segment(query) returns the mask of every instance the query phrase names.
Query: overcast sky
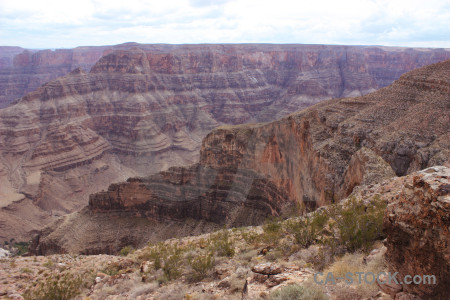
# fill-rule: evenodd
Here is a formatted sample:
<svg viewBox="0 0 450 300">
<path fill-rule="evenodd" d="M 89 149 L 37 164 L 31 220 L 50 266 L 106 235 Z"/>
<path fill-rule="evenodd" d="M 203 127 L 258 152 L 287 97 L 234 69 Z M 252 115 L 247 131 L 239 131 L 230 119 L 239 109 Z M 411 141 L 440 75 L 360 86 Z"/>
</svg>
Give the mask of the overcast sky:
<svg viewBox="0 0 450 300">
<path fill-rule="evenodd" d="M 450 0 L 442 0 L 270 0 L 122 0 L 0 0 L 0 45 L 13 45 L 28 48 L 68 48 L 86 45 L 111 45 L 127 42 L 150 43 L 284 43 L 320 44 L 377 45 L 429 47 L 443 47 L 450 48 Z"/>
</svg>

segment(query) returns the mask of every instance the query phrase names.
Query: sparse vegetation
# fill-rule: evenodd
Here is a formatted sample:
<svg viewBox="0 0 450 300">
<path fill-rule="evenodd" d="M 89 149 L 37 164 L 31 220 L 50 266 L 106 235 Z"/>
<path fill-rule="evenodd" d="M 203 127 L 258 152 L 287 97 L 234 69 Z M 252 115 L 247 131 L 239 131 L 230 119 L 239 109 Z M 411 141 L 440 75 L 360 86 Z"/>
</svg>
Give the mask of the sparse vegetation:
<svg viewBox="0 0 450 300">
<path fill-rule="evenodd" d="M 233 257 L 235 253 L 234 244 L 232 240 L 230 239 L 230 235 L 228 231 L 228 230 L 223 229 L 225 230 L 223 230 L 211 235 L 210 240 L 210 244 L 212 248 L 216 255 L 220 256 Z"/>
<path fill-rule="evenodd" d="M 17 250 L 14 255 L 17 256 L 21 256 L 28 252 L 29 244 L 28 242 L 17 242 L 15 243 L 14 244 L 14 248 L 18 249 Z"/>
<path fill-rule="evenodd" d="M 25 300 L 45 300 L 49 299 L 56 300 L 66 300 L 71 299 L 79 294 L 83 283 L 81 276 L 76 276 L 67 272 L 66 274 L 54 274 L 42 281 L 37 284 L 36 287 L 27 290 L 23 295 Z"/>
<path fill-rule="evenodd" d="M 124 256 L 126 256 L 132 252 L 133 252 L 133 248 L 130 246 L 126 246 L 124 247 L 119 251 L 119 255 Z"/>
<path fill-rule="evenodd" d="M 53 261 L 50 259 L 49 258 L 47 262 L 43 264 L 43 266 L 48 268 L 52 268 L 54 265 Z"/>
<path fill-rule="evenodd" d="M 33 273 L 33 271 L 31 269 L 27 268 L 22 268 L 20 271 L 23 273 Z"/>
<path fill-rule="evenodd" d="M 189 258 L 189 264 L 193 271 L 193 272 L 189 278 L 193 281 L 199 281 L 205 278 L 208 274 L 213 268 L 215 263 L 214 254 L 213 252 L 210 252 L 206 254 L 202 254 Z"/>
<path fill-rule="evenodd" d="M 356 272 L 363 272 L 367 274 L 369 272 L 376 274 L 385 271 L 387 267 L 385 263 L 384 258 L 381 254 L 377 256 L 367 263 L 364 263 L 364 253 L 358 252 L 353 253 L 348 253 L 336 260 L 336 261 L 323 271 L 324 276 L 330 272 L 333 274 L 334 278 L 340 277 L 344 278 L 345 274 L 348 273 L 356 274 Z M 359 284 L 357 276 L 353 276 L 355 289 L 351 291 L 354 299 L 358 299 L 369 298 L 378 291 L 377 285 L 372 284 L 368 284 L 363 281 Z M 346 288 L 341 287 L 340 285 L 336 285 L 336 289 L 337 294 L 348 295 L 350 291 Z M 341 280 L 335 280 L 338 282 Z"/>
<path fill-rule="evenodd" d="M 369 251 L 372 245 L 373 245 L 374 241 L 383 237 L 382 228 L 384 212 L 386 208 L 386 203 L 378 198 L 380 197 L 374 197 L 370 203 L 366 205 L 362 201 L 352 198 L 344 208 L 339 207 L 337 212 L 336 223 L 339 234 L 339 240 L 341 244 L 346 246 L 348 251 L 353 252 L 361 249 L 365 251 Z"/>
<path fill-rule="evenodd" d="M 305 287 L 307 286 L 301 286 L 296 284 L 292 284 L 281 288 L 277 290 L 270 294 L 269 299 L 272 300 L 325 300 L 329 298 L 320 290 L 311 286 Z"/>
</svg>

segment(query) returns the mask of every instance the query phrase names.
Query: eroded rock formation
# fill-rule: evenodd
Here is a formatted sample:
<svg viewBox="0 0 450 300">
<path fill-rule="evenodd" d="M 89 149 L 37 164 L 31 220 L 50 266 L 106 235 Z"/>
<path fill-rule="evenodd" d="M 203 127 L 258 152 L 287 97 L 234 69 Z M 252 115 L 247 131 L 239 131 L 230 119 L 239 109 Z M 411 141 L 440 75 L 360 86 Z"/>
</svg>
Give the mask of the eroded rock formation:
<svg viewBox="0 0 450 300">
<path fill-rule="evenodd" d="M 67 228 L 78 228 L 78 218 L 93 228 L 103 228 L 99 218 L 107 219 L 108 214 L 124 213 L 136 217 L 131 219 L 153 220 L 159 224 L 157 228 L 163 228 L 166 221 L 193 219 L 219 224 L 236 225 L 256 224 L 267 215 L 280 215 L 300 204 L 309 209 L 338 201 L 348 195 L 353 187 L 361 183 L 370 184 L 395 174 L 405 175 L 431 165 L 447 163 L 450 153 L 449 120 L 450 82 L 450 60 L 413 71 L 404 75 L 392 85 L 365 96 L 325 101 L 275 122 L 220 127 L 214 130 L 203 139 L 199 164 L 184 168 L 177 167 L 146 178 L 133 178 L 124 183 L 111 185 L 107 191 L 91 195 L 88 208 L 64 220 L 64 226 L 54 225 L 38 238 L 42 246 L 39 253 L 49 253 L 41 249 L 62 249 L 66 251 L 89 252 L 88 248 L 96 245 L 96 241 L 80 231 L 84 240 L 76 243 L 63 237 Z M 118 230 L 116 237 L 126 237 L 133 233 L 126 230 Z M 137 240 L 146 241 L 150 236 L 145 234 Z"/>
<path fill-rule="evenodd" d="M 365 94 L 391 81 L 403 71 L 421 64 L 447 58 L 450 52 L 444 50 L 423 50 L 371 47 L 287 45 L 149 45 L 126 44 L 107 48 L 79 48 L 68 50 L 29 52 L 13 55 L 19 49 L 9 49 L 5 60 L 23 68 L 18 74 L 30 72 L 42 80 L 41 72 L 54 75 L 53 68 L 64 72 L 76 66 L 82 66 L 28 94 L 0 112 L 0 202 L 1 208 L 0 240 L 13 237 L 19 240 L 27 239 L 32 231 L 56 216 L 74 211 L 87 203 L 89 194 L 105 189 L 110 183 L 125 180 L 129 177 L 147 175 L 177 165 L 186 165 L 197 161 L 202 138 L 212 129 L 220 125 L 271 120 L 325 99 L 343 96 Z M 293 171 L 277 179 L 274 184 L 285 186 L 291 195 L 293 189 L 299 198 L 316 200 L 317 192 L 308 192 L 305 197 L 299 196 L 305 188 L 293 184 L 299 176 L 289 177 Z M 286 156 L 280 157 L 275 154 L 281 138 L 275 135 L 265 151 L 261 166 L 286 161 Z M 26 226 L 19 226 L 25 203 L 32 217 L 25 222 Z M 6 74 L 5 84 L 22 82 Z M 89 71 L 89 66 L 104 50 L 105 54 Z M 410 153 L 409 144 L 402 149 L 406 160 Z M 322 178 L 321 172 L 329 167 L 321 166 L 314 176 Z M 321 164 L 321 158 L 317 158 L 308 168 Z M 310 186 L 309 179 L 302 179 L 302 186 Z M 306 139 L 302 145 L 310 147 Z M 321 179 L 327 186 L 329 179 Z M 328 186 L 326 193 L 333 193 Z M 277 168 L 268 167 L 272 172 Z M 9 69 L 1 69 L 8 74 Z"/>
<path fill-rule="evenodd" d="M 398 272 L 397 278 L 402 288 L 402 292 L 418 295 L 421 299 L 448 299 L 448 292 L 450 288 L 450 231 L 450 171 L 448 167 L 441 166 L 429 168 L 417 173 L 404 184 L 402 192 L 389 202 L 384 221 L 384 225 L 387 238 L 385 244 L 387 248 L 386 257 L 391 273 Z M 405 284 L 404 279 L 408 274 L 413 281 L 414 276 L 420 276 L 423 281 L 425 275 L 435 276 L 436 282 L 416 284 Z"/>
</svg>

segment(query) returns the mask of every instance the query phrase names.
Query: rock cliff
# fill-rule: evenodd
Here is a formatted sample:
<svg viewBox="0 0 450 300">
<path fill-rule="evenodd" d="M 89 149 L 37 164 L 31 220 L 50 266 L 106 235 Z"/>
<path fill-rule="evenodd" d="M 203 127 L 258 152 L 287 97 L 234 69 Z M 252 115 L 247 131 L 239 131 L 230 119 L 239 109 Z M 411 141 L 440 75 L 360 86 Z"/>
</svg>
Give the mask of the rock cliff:
<svg viewBox="0 0 450 300">
<path fill-rule="evenodd" d="M 259 223 L 267 215 L 279 215 L 291 211 L 293 207 L 303 207 L 308 210 L 337 201 L 347 196 L 355 186 L 361 183 L 370 184 L 394 174 L 405 175 L 432 165 L 445 164 L 450 156 L 450 109 L 450 60 L 408 72 L 391 85 L 366 96 L 325 101 L 274 122 L 218 127 L 203 139 L 199 163 L 190 167 L 177 167 L 146 178 L 131 178 L 125 183 L 111 185 L 108 190 L 90 196 L 89 206 L 82 211 L 59 221 L 64 225 L 54 224 L 38 237 L 35 247 L 38 253 L 67 252 L 88 252 L 93 248 L 98 249 L 99 243 L 81 228 L 86 225 L 89 229 L 110 226 L 108 215 L 125 214 L 130 221 L 143 220 L 157 222 L 159 228 L 164 228 L 164 223 L 192 219 L 221 225 L 225 224 L 233 226 Z M 113 233 L 117 239 L 139 235 L 136 241 L 143 242 L 154 237 L 147 233 L 137 234 L 135 230 L 124 229 Z M 84 222 L 76 235 L 83 237 L 75 242 L 65 237 L 68 228 L 80 228 L 78 219 Z M 115 242 L 115 247 L 126 245 Z"/>
<path fill-rule="evenodd" d="M 80 66 L 64 76 L 49 82 L 0 111 L 0 178 L 2 185 L 0 192 L 1 219 L 6 220 L 0 228 L 0 240 L 9 238 L 24 239 L 29 237 L 29 233 L 56 216 L 77 210 L 87 203 L 89 194 L 105 189 L 113 182 L 122 181 L 129 177 L 148 175 L 175 165 L 187 165 L 197 161 L 202 138 L 212 129 L 220 125 L 270 121 L 325 99 L 366 94 L 393 80 L 403 71 L 421 64 L 450 57 L 449 51 L 436 49 L 408 49 L 369 47 L 297 45 L 141 45 L 131 43 L 109 47 L 84 47 L 66 50 L 27 52 L 15 55 L 12 64 L 27 74 L 47 74 L 48 76 Z M 22 207 L 25 202 L 33 206 L 33 217 L 26 226 L 16 226 L 24 213 Z M 297 199 L 304 189 L 290 183 L 290 174 L 284 174 L 281 183 L 291 194 L 296 188 Z M 268 156 L 280 143 L 276 136 L 266 150 Z M 305 199 L 317 199 L 316 192 L 307 192 Z M 319 159 L 307 167 L 314 168 L 317 164 L 326 169 Z M 20 83 L 21 80 L 8 77 L 6 83 Z M 281 157 L 266 157 L 268 164 Z M 11 57 L 17 49 L 9 49 L 6 57 Z M 89 65 L 104 53 L 101 57 L 89 71 Z M 42 82 L 43 76 L 37 75 L 36 82 Z M 302 144 L 307 148 L 310 143 L 306 139 Z M 328 179 L 322 179 L 324 186 L 329 184 Z M 323 177 L 319 169 L 314 176 Z M 334 193 L 328 186 L 325 193 Z M 408 156 L 408 145 L 403 150 Z M 9 74 L 8 68 L 2 70 Z"/>
<path fill-rule="evenodd" d="M 387 237 L 385 243 L 387 247 L 386 258 L 392 273 L 398 272 L 397 278 L 401 286 L 399 293 L 407 293 L 417 295 L 422 299 L 448 299 L 448 292 L 450 288 L 450 280 L 448 276 L 450 272 L 450 254 L 449 250 L 450 244 L 450 168 L 441 166 L 429 168 L 415 174 L 404 186 L 402 192 L 390 201 L 384 219 L 384 226 Z M 411 275 L 411 282 L 415 276 L 420 276 L 422 280 L 424 275 L 435 275 L 435 282 L 426 283 L 420 282 L 415 278 L 415 283 L 409 284 L 402 282 L 406 275 Z"/>
<path fill-rule="evenodd" d="M 251 52 L 254 60 L 259 60 L 260 66 L 265 68 L 269 62 L 281 65 L 294 61 L 294 64 L 290 64 L 291 72 L 296 78 L 289 78 L 282 76 L 278 80 L 291 81 L 292 85 L 287 93 L 295 93 L 299 88 L 316 96 L 342 97 L 350 94 L 357 95 L 389 85 L 402 74 L 413 69 L 450 58 L 448 50 L 444 49 L 394 48 L 385 47 L 325 46 L 291 45 L 235 45 L 223 51 Z M 72 49 L 41 50 L 25 49 L 18 47 L 0 46 L 0 108 L 6 107 L 13 101 L 36 89 L 43 84 L 80 67 L 87 71 L 104 55 L 116 49 L 126 50 L 136 46 L 164 57 L 167 60 L 158 67 L 177 68 L 169 65 L 180 61 L 175 53 L 186 52 L 194 52 L 199 48 L 207 48 L 204 46 L 188 45 L 144 45 L 133 43 L 120 44 L 122 45 L 91 47 L 79 47 Z M 309 72 L 307 65 L 314 66 L 318 60 L 324 60 L 329 66 L 321 72 Z M 210 63 L 213 56 L 209 56 L 195 71 L 199 71 Z M 334 79 L 327 84 L 324 81 L 317 83 L 319 77 Z M 266 57 L 267 52 L 278 52 L 277 57 Z M 213 52 L 220 50 L 221 46 L 210 46 Z M 365 76 L 354 75 L 358 73 L 365 73 Z M 334 89 L 331 95 L 329 89 Z"/>
</svg>

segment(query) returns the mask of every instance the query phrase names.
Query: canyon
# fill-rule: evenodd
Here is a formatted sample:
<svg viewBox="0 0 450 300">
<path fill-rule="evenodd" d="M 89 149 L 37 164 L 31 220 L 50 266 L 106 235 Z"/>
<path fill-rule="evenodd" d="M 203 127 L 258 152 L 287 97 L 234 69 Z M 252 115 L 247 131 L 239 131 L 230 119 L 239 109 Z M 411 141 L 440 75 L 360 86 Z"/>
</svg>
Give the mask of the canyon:
<svg viewBox="0 0 450 300">
<path fill-rule="evenodd" d="M 283 121 L 284 126 L 263 124 L 327 99 L 365 95 L 389 84 L 405 72 L 414 68 L 450 58 L 448 49 L 418 49 L 356 46 L 294 45 L 144 45 L 128 43 L 123 45 L 55 50 L 25 50 L 15 47 L 1 47 L 0 89 L 2 106 L 8 106 L 0 110 L 0 240 L 28 240 L 43 226 L 66 214 L 83 208 L 88 202 L 90 195 L 108 188 L 111 183 L 124 181 L 131 177 L 142 177 L 162 171 L 168 172 L 159 180 L 189 181 L 192 186 L 192 200 L 202 193 L 196 187 L 202 184 L 207 191 L 213 183 L 221 190 L 244 189 L 241 194 L 250 188 L 254 199 L 244 206 L 249 210 L 257 206 L 250 222 L 259 222 L 267 213 L 278 214 L 283 206 L 274 203 L 293 203 L 302 201 L 313 207 L 339 199 L 345 192 L 336 190 L 334 173 L 342 174 L 344 163 L 329 170 L 326 162 L 327 150 L 319 157 L 310 150 L 315 141 L 297 132 L 308 128 L 308 122 Z M 387 144 L 377 152 L 385 158 L 399 175 L 443 158 L 429 149 L 415 157 L 417 147 L 433 148 L 437 143 L 428 136 L 417 144 Z M 215 227 L 218 223 L 241 224 L 241 217 L 236 216 L 233 222 L 227 219 L 226 206 L 216 210 L 215 203 L 209 203 L 209 214 L 197 206 L 197 211 L 205 213 L 205 221 L 219 219 L 213 224 L 205 224 L 205 230 Z M 321 134 L 326 137 L 334 134 L 343 118 L 349 115 L 337 113 L 325 118 L 328 128 Z M 355 114 L 365 106 L 353 103 L 332 108 Z M 286 164 L 293 166 L 301 161 L 302 174 L 278 170 Z M 361 131 L 352 136 L 355 145 L 367 143 L 366 132 Z M 301 153 L 287 153 L 282 157 L 276 153 L 280 147 L 296 149 L 303 146 Z M 253 184 L 234 187 L 234 176 L 249 179 Z M 166 219 L 173 212 L 169 201 L 167 214 L 164 207 L 154 206 Z M 264 155 L 252 162 L 258 147 L 264 147 Z M 225 127 L 243 123 L 257 123 L 240 129 Z M 223 181 L 210 183 L 211 174 L 220 174 Z M 281 171 L 274 179 L 255 176 Z M 182 211 L 173 218 L 197 217 L 196 213 L 184 215 Z M 195 164 L 200 158 L 200 164 L 186 169 L 169 167 Z M 289 131 L 291 137 L 283 139 L 280 133 Z M 258 193 L 260 189 L 270 193 L 266 197 Z M 242 156 L 242 160 L 233 162 L 235 155 Z M 384 111 L 389 117 L 397 117 L 390 111 Z M 354 150 L 350 146 L 343 160 Z M 137 186 L 147 184 L 139 181 L 132 183 Z M 98 204 L 97 210 L 103 209 L 106 204 Z M 331 172 L 330 176 L 322 176 L 324 171 Z M 308 187 L 314 181 L 319 187 Z M 402 154 L 388 154 L 394 150 Z M 350 191 L 355 182 L 346 187 Z M 286 189 L 279 193 L 280 185 Z"/>
<path fill-rule="evenodd" d="M 224 125 L 213 130 L 203 139 L 199 162 L 188 167 L 173 167 L 152 176 L 130 178 L 125 182 L 113 184 L 106 190 L 89 196 L 89 204 L 80 211 L 62 218 L 43 230 L 34 240 L 32 248 L 35 254 L 68 253 L 115 253 L 128 244 L 138 248 L 145 242 L 162 240 L 158 235 L 166 227 L 165 238 L 202 232 L 223 226 L 238 226 L 258 224 L 268 216 L 279 216 L 293 212 L 313 210 L 320 206 L 337 202 L 346 197 L 362 182 L 369 186 L 394 175 L 402 176 L 436 165 L 448 165 L 450 154 L 450 60 L 407 72 L 391 85 L 364 96 L 327 100 L 275 121 L 232 126 Z"/>
</svg>

